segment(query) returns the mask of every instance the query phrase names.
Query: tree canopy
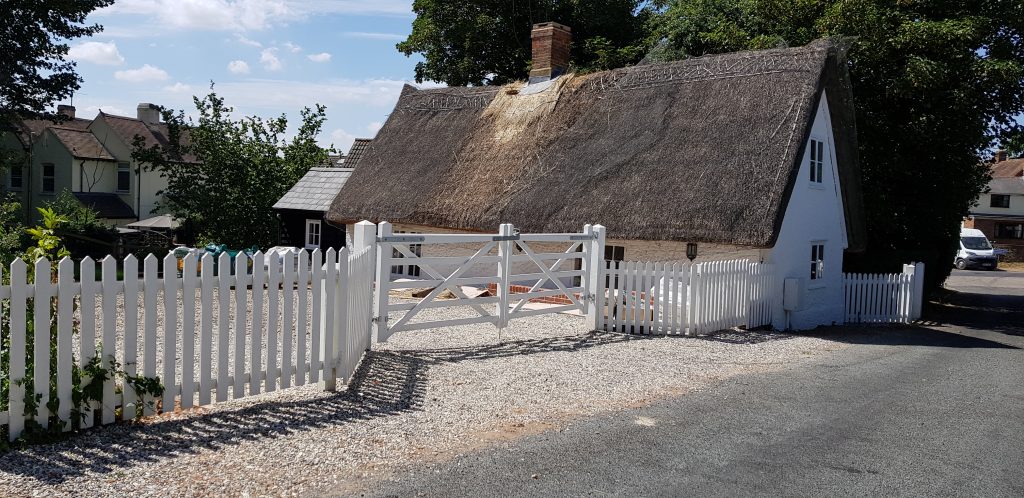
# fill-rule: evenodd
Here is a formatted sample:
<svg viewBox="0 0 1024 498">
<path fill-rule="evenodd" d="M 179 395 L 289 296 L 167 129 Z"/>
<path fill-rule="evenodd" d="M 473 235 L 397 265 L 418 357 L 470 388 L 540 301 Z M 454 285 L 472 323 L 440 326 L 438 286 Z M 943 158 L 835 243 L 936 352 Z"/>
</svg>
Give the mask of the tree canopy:
<svg viewBox="0 0 1024 498">
<path fill-rule="evenodd" d="M 670 58 L 779 46 L 799 46 L 826 35 L 856 37 L 848 56 L 854 94 L 866 210 L 870 236 L 866 253 L 847 259 L 847 269 L 870 271 L 891 270 L 900 262 L 916 260 L 928 263 L 930 284 L 934 287 L 948 276 L 961 222 L 987 181 L 988 169 L 980 163 L 988 148 L 1008 141 L 1022 130 L 1014 117 L 1024 111 L 1024 3 L 1011 1 L 965 1 L 897 2 L 882 0 L 676 0 L 669 3 L 657 23 L 657 35 L 664 39 Z"/>
<path fill-rule="evenodd" d="M 570 26 L 573 32 L 572 61 L 576 68 L 586 70 L 613 68 L 638 61 L 645 52 L 648 31 L 645 26 L 652 13 L 641 0 L 467 0 L 456 2 L 441 0 L 415 0 L 412 8 L 417 15 L 408 38 L 397 44 L 398 50 L 406 55 L 421 54 L 426 60 L 416 64 L 415 75 L 417 82 L 428 80 L 441 81 L 453 86 L 499 84 L 527 78 L 531 56 L 531 29 L 535 22 L 554 21 Z"/>
<path fill-rule="evenodd" d="M 183 112 L 164 111 L 163 116 L 168 125 L 170 142 L 167 146 L 155 145 L 147 147 L 141 139 L 136 140 L 132 157 L 166 177 L 169 184 L 158 207 L 165 208 L 197 236 L 199 242 L 224 243 L 237 248 L 256 245 L 265 248 L 276 244 L 279 227 L 277 218 L 271 208 L 311 167 L 325 163 L 329 150 L 320 147 L 316 141 L 325 120 L 326 107 L 319 105 L 301 110 L 301 122 L 292 140 L 285 139 L 288 123 L 285 115 L 270 119 L 255 117 L 233 118 L 223 99 L 211 90 L 207 96 L 194 98 L 198 120 L 185 119 Z"/>
<path fill-rule="evenodd" d="M 36 0 L 0 0 L 0 25 L 5 26 L 0 32 L 0 44 L 4 51 L 4 56 L 0 58 L 0 112 L 20 114 L 27 113 L 44 113 L 54 102 L 67 98 L 80 88 L 81 79 L 75 71 L 75 62 L 66 60 L 69 49 L 67 41 L 86 36 L 90 36 L 102 30 L 100 25 L 85 25 L 86 16 L 94 10 L 113 4 L 113 0 L 84 0 L 53 2 L 43 2 Z"/>
</svg>

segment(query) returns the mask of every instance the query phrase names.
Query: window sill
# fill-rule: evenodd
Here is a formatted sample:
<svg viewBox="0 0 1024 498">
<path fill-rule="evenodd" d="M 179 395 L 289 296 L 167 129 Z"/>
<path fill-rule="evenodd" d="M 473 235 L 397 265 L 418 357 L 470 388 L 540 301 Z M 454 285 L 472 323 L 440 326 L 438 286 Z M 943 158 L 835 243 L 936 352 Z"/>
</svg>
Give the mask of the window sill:
<svg viewBox="0 0 1024 498">
<path fill-rule="evenodd" d="M 826 287 L 825 283 L 819 281 L 824 279 L 819 279 L 814 281 L 816 283 L 812 283 L 808 285 L 807 289 L 810 290 L 822 289 Z"/>
<path fill-rule="evenodd" d="M 825 190 L 825 188 L 824 184 L 820 183 L 809 183 L 809 188 L 817 190 Z"/>
</svg>

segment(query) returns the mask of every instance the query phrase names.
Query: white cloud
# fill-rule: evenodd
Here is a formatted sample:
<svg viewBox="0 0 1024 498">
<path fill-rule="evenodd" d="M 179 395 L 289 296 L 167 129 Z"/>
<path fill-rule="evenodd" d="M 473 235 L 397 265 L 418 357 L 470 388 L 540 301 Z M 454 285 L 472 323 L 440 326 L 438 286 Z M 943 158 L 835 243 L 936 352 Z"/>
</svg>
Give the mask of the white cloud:
<svg viewBox="0 0 1024 498">
<path fill-rule="evenodd" d="M 167 72 L 157 67 L 145 63 L 142 67 L 136 69 L 122 70 L 114 72 L 114 77 L 119 80 L 136 83 L 152 81 L 160 81 L 167 80 L 169 77 Z"/>
<path fill-rule="evenodd" d="M 395 104 L 406 81 L 382 79 L 362 80 L 332 80 L 314 83 L 305 81 L 270 79 L 248 79 L 243 81 L 228 81 L 217 84 L 218 93 L 228 98 L 230 102 L 237 102 L 253 110 L 265 110 L 278 113 L 282 109 L 300 109 L 314 102 L 326 105 L 329 111 L 352 105 L 390 111 Z"/>
<path fill-rule="evenodd" d="M 151 35 L 153 31 L 184 30 L 238 31 L 259 30 L 324 14 L 369 15 L 398 15 L 411 18 L 412 12 L 409 0 L 377 0 L 373 1 L 357 0 L 119 0 L 112 5 L 99 10 L 94 15 L 98 17 L 107 17 L 115 15 L 127 15 L 144 17 L 149 23 L 135 23 L 136 28 L 106 31 L 107 37 L 114 31 L 116 36 L 130 36 L 134 37 Z"/>
<path fill-rule="evenodd" d="M 405 40 L 407 36 L 402 34 L 392 33 L 364 32 L 344 32 L 343 36 L 351 38 L 358 38 L 378 40 L 399 41 Z"/>
<path fill-rule="evenodd" d="M 311 54 L 306 57 L 313 62 L 329 62 L 331 59 L 331 53 L 323 52 L 318 54 Z"/>
<path fill-rule="evenodd" d="M 241 60 L 233 60 L 227 65 L 227 69 L 234 74 L 248 74 L 250 71 L 249 65 L 245 61 Z"/>
<path fill-rule="evenodd" d="M 263 45 L 259 42 L 246 37 L 244 35 L 236 33 L 235 36 L 237 41 L 241 44 L 254 47 L 261 48 Z"/>
<path fill-rule="evenodd" d="M 277 48 L 267 48 L 262 51 L 261 54 L 260 62 L 267 71 L 279 71 L 283 68 L 280 59 L 276 56 Z"/>
<path fill-rule="evenodd" d="M 102 65 L 122 65 L 125 61 L 114 42 L 99 42 L 89 41 L 71 47 L 68 54 L 71 59 L 78 61 L 84 61 Z"/>
<path fill-rule="evenodd" d="M 286 42 L 282 45 L 292 53 L 299 53 L 302 49 L 301 47 L 291 42 Z"/>
<path fill-rule="evenodd" d="M 367 127 L 367 131 L 371 134 L 375 135 L 382 127 L 383 123 L 379 121 L 372 121 Z"/>
<path fill-rule="evenodd" d="M 173 85 L 164 87 L 164 91 L 170 93 L 188 93 L 192 92 L 192 88 L 190 85 L 184 84 L 180 82 L 177 82 Z"/>
</svg>

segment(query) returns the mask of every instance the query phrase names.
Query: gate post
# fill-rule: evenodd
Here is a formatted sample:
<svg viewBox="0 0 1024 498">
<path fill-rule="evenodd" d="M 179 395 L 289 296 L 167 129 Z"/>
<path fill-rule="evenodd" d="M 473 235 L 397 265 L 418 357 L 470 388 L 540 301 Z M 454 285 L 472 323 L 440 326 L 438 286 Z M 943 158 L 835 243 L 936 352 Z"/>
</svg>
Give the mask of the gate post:
<svg viewBox="0 0 1024 498">
<path fill-rule="evenodd" d="M 587 234 L 595 236 L 584 244 L 586 256 L 584 263 L 586 282 L 585 308 L 586 318 L 586 323 L 591 326 L 593 330 L 603 330 L 602 322 L 604 315 L 603 304 L 605 291 L 602 279 L 606 229 L 602 224 L 592 226 L 588 225 L 584 229 Z"/>
<path fill-rule="evenodd" d="M 383 342 L 387 340 L 387 311 L 390 274 L 390 266 L 385 267 L 385 260 L 391 256 L 391 247 L 389 243 L 381 242 L 376 242 L 377 246 L 376 253 L 376 268 L 375 272 L 377 280 L 374 297 L 374 309 L 371 320 L 374 325 L 373 330 L 373 342 Z M 378 240 L 392 235 L 392 228 L 390 223 L 383 221 L 378 224 L 377 232 Z"/>
<path fill-rule="evenodd" d="M 498 281 L 496 287 L 498 301 L 496 310 L 498 331 L 498 339 L 501 340 L 501 330 L 507 326 L 508 320 L 509 292 L 509 279 L 511 260 L 512 246 L 513 242 L 510 237 L 514 234 L 514 228 L 512 224 L 501 224 L 499 227 L 499 240 L 497 244 L 499 261 L 498 266 Z"/>
<path fill-rule="evenodd" d="M 376 244 L 377 226 L 366 220 L 354 224 L 352 254 L 359 254 L 366 249 L 372 253 L 365 257 L 376 262 L 375 248 Z M 374 282 L 380 278 L 377 274 L 377 266 L 366 277 L 369 281 L 363 281 L 353 282 L 352 285 L 359 286 L 358 293 L 349 295 L 353 296 L 366 296 L 364 292 L 373 292 Z M 349 332 L 357 334 L 362 337 L 366 337 L 372 334 L 372 323 L 373 310 L 363 308 L 362 313 L 366 313 L 364 323 L 355 323 L 357 329 Z M 350 300 L 348 313 L 352 313 L 352 300 Z M 373 303 L 367 303 L 363 300 L 363 304 L 372 307 Z M 356 317 L 363 317 L 363 314 L 357 314 Z M 366 344 L 371 343 L 367 340 Z"/>
</svg>

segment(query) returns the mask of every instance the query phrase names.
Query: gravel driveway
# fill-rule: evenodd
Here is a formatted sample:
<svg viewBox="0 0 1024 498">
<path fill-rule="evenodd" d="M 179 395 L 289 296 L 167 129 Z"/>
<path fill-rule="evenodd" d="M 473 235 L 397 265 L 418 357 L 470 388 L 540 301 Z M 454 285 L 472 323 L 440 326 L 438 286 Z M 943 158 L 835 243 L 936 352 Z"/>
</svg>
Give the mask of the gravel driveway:
<svg viewBox="0 0 1024 498">
<path fill-rule="evenodd" d="M 643 338 L 587 331 L 581 318 L 565 314 L 516 319 L 497 342 L 497 331 L 489 326 L 467 326 L 399 333 L 367 355 L 348 391 L 329 394 L 313 385 L 223 403 L 183 414 L 168 414 L 146 422 L 98 428 L 57 443 L 0 455 L 0 496 L 152 496 L 215 495 L 284 496 L 358 490 L 370 476 L 377 478 L 412 462 L 437 461 L 527 435 L 559 429 L 573 419 L 646 404 L 665 397 L 711 387 L 718 380 L 745 372 L 773 370 L 841 345 L 823 339 L 764 333 L 726 333 L 704 338 Z M 465 316 L 466 311 L 431 309 L 432 316 Z"/>
</svg>

